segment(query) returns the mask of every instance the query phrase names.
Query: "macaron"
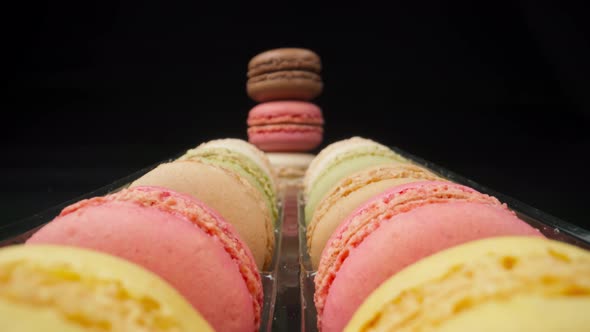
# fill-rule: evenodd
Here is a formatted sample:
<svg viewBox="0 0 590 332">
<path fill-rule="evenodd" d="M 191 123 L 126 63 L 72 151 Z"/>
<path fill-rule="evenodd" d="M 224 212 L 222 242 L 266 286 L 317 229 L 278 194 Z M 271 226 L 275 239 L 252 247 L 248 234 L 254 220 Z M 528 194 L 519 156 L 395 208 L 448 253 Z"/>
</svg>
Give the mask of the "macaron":
<svg viewBox="0 0 590 332">
<path fill-rule="evenodd" d="M 438 176 L 423 168 L 409 164 L 386 164 L 367 168 L 352 174 L 339 181 L 325 196 L 323 200 L 319 203 L 307 228 L 307 244 L 313 268 L 317 269 L 323 249 L 331 235 L 350 213 L 366 201 L 389 188 L 406 183 L 427 180 L 441 180 Z"/>
<path fill-rule="evenodd" d="M 184 160 L 161 164 L 132 183 L 129 187 L 146 186 L 157 186 L 166 188 L 189 195 L 198 199 L 217 212 L 229 223 L 235 228 L 238 234 L 252 252 L 256 264 L 260 270 L 270 266 L 274 244 L 274 235 L 272 214 L 263 195 L 241 174 L 227 168 L 198 160 Z"/>
<path fill-rule="evenodd" d="M 148 187 L 136 187 L 105 196 L 84 200 L 65 208 L 59 216 L 39 230 L 27 241 L 27 245 L 46 244 L 63 245 L 86 248 L 117 256 L 139 265 L 158 275 L 178 290 L 207 321 L 216 331 L 255 331 L 260 324 L 262 305 L 262 283 L 253 258 L 248 248 L 241 240 L 231 225 L 203 203 L 191 197 L 164 188 Z M 126 297 L 125 292 L 116 296 Z M 145 305 L 151 306 L 149 300 Z"/>
<path fill-rule="evenodd" d="M 254 100 L 258 102 L 264 102 L 274 100 L 303 100 L 308 101 L 313 99 L 321 94 L 323 87 L 322 79 L 320 75 L 321 69 L 321 59 L 316 53 L 310 50 L 301 48 L 278 48 L 263 52 L 253 57 L 248 64 L 248 70 L 247 93 Z"/>
<path fill-rule="evenodd" d="M 321 110 L 317 105 L 308 102 L 288 100 L 289 101 L 275 101 L 259 104 L 250 110 L 247 121 L 248 125 L 248 136 L 249 142 L 255 145 L 264 151 L 271 152 L 275 151 L 284 152 L 303 152 L 313 150 L 321 144 L 323 137 L 323 128 L 322 126 L 324 122 Z"/>
<path fill-rule="evenodd" d="M 342 331 L 356 310 L 368 295 L 384 281 L 407 266 L 425 257 L 447 248 L 467 242 L 488 237 L 517 235 L 530 236 L 541 236 L 540 232 L 521 220 L 503 204 L 495 198 L 478 192 L 470 188 L 449 182 L 425 181 L 409 183 L 394 187 L 371 199 L 359 207 L 346 219 L 334 233 L 323 251 L 316 277 L 314 300 L 318 313 L 318 323 L 322 331 Z"/>
<path fill-rule="evenodd" d="M 128 261 L 98 252 L 79 248 L 48 245 L 16 245 L 0 249 L 0 332 L 31 332 L 46 331 L 50 332 L 133 331 L 214 331 L 211 327 L 191 305 L 172 287 L 158 276 Z"/>
<path fill-rule="evenodd" d="M 315 155 L 308 153 L 271 152 L 270 152 L 266 154 L 278 177 L 284 179 L 290 179 L 295 178 L 302 179 L 310 163 L 314 159 Z"/>
<path fill-rule="evenodd" d="M 277 187 L 274 172 L 267 157 L 257 148 L 253 145 L 245 141 L 238 139 L 219 139 L 206 142 L 193 149 L 188 150 L 179 160 L 198 160 L 220 166 L 229 169 L 238 173 L 249 181 L 262 194 L 271 213 L 272 220 L 276 221 L 278 217 L 277 194 Z"/>
<path fill-rule="evenodd" d="M 305 216 L 306 223 L 310 222 L 317 205 L 332 188 L 343 178 L 353 173 L 361 170 L 367 167 L 391 163 L 408 163 L 406 159 L 397 154 L 387 147 L 372 140 L 360 137 L 351 137 L 353 138 L 343 140 L 333 143 L 322 149 L 310 165 L 305 175 L 304 180 Z"/>
<path fill-rule="evenodd" d="M 486 332 L 499 331 L 515 332 L 526 331 L 588 331 L 590 321 L 590 252 L 566 243 L 545 239 L 525 237 L 499 237 L 470 242 L 439 252 L 408 267 L 387 280 L 365 300 L 346 327 L 346 332 L 365 331 L 430 331 L 445 332 L 482 331 Z"/>
<path fill-rule="evenodd" d="M 277 175 L 266 153 L 259 149 L 254 145 L 244 140 L 236 138 L 222 138 L 208 141 L 201 144 L 196 148 L 203 148 L 216 147 L 228 149 L 237 152 L 246 156 L 254 162 L 264 171 L 267 176 L 271 178 L 276 189 L 276 183 Z M 191 149 L 187 151 L 186 155 L 190 154 Z"/>
</svg>

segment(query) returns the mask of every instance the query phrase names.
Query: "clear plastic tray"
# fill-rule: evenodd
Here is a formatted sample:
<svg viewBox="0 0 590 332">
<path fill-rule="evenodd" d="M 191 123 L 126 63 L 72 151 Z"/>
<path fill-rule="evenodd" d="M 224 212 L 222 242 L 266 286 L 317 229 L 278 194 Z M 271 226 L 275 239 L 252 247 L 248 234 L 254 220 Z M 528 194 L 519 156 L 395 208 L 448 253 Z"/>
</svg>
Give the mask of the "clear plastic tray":
<svg viewBox="0 0 590 332">
<path fill-rule="evenodd" d="M 313 300 L 315 271 L 312 269 L 306 245 L 306 230 L 303 218 L 304 204 L 296 187 L 292 186 L 283 189 L 281 193 L 279 218 L 275 228 L 275 250 L 270 270 L 261 272 L 264 291 L 264 304 L 260 331 L 299 331 L 312 332 L 317 331 L 316 322 L 316 312 Z M 502 194 L 493 191 L 443 168 L 392 146 L 392 149 L 401 154 L 416 164 L 427 168 L 441 176 L 455 182 L 469 186 L 481 192 L 495 196 L 516 212 L 519 217 L 538 229 L 547 237 L 590 249 L 590 232 L 575 225 L 568 223 Z M 38 229 L 58 215 L 63 208 L 81 199 L 105 195 L 120 190 L 158 165 L 157 164 L 141 170 L 99 189 L 30 217 L 10 224 L 0 226 L 0 247 L 12 244 L 22 243 Z M 162 162 L 174 161 L 175 157 Z"/>
</svg>

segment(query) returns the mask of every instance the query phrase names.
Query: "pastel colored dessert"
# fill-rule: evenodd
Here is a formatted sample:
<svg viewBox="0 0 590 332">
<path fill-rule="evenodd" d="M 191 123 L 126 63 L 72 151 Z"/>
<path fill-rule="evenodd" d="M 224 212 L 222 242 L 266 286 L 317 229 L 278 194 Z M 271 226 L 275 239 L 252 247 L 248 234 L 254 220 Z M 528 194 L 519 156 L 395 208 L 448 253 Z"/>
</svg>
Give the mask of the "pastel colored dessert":
<svg viewBox="0 0 590 332">
<path fill-rule="evenodd" d="M 123 331 L 135 332 L 146 331 L 162 332 L 167 331 L 214 331 L 209 325 L 177 291 L 158 276 L 138 266 L 120 258 L 93 251 L 78 248 L 44 245 L 16 245 L 0 249 L 0 332 L 36 332 L 41 331 L 56 332 Z"/>
<path fill-rule="evenodd" d="M 249 181 L 262 194 L 271 213 L 272 220 L 276 221 L 278 217 L 277 196 L 277 188 L 274 177 L 274 173 L 267 157 L 253 145 L 245 141 L 237 139 L 219 139 L 204 143 L 193 149 L 188 150 L 179 160 L 197 160 L 226 168 L 238 173 Z"/>
<path fill-rule="evenodd" d="M 144 186 L 159 186 L 190 195 L 203 202 L 216 211 L 235 228 L 241 238 L 252 252 L 257 266 L 262 270 L 270 265 L 274 244 L 274 236 L 272 215 L 262 194 L 243 176 L 236 172 L 220 166 L 195 160 L 187 160 L 161 164 L 132 183 L 129 187 Z"/>
<path fill-rule="evenodd" d="M 319 56 L 311 50 L 300 48 L 279 48 L 266 51 L 257 55 L 250 60 L 248 64 L 248 70 L 247 93 L 254 100 L 258 102 L 264 102 L 274 100 L 312 100 L 322 93 L 323 85 L 320 74 L 321 70 L 321 60 Z"/>
<path fill-rule="evenodd" d="M 307 243 L 313 268 L 317 269 L 322 252 L 331 235 L 350 213 L 363 203 L 389 188 L 406 183 L 419 181 L 440 179 L 438 176 L 423 168 L 409 164 L 386 164 L 367 168 L 346 177 L 337 183 L 318 205 L 307 228 Z"/>
<path fill-rule="evenodd" d="M 367 167 L 391 163 L 407 163 L 407 160 L 397 154 L 387 147 L 374 141 L 359 137 L 352 137 L 352 138 L 339 141 L 329 145 L 321 151 L 312 162 L 309 167 L 304 178 L 305 216 L 306 223 L 310 222 L 314 211 L 317 205 L 339 180 L 351 174 Z"/>
<path fill-rule="evenodd" d="M 365 300 L 344 331 L 348 332 L 365 331 L 426 331 L 449 332 L 481 331 L 485 332 L 500 331 L 512 332 L 529 331 L 549 332 L 558 331 L 589 331 L 590 321 L 590 252 L 574 246 L 553 240 L 522 237 L 501 237 L 471 242 L 445 250 L 422 260 L 400 272 L 386 281 Z"/>
<path fill-rule="evenodd" d="M 256 106 L 250 110 L 247 121 L 248 125 L 248 137 L 250 142 L 265 151 L 270 152 L 274 151 L 287 152 L 294 151 L 299 152 L 308 151 L 316 148 L 321 144 L 323 136 L 323 128 L 322 126 L 324 122 L 321 110 L 317 105 L 308 102 L 288 100 L 290 101 L 275 101 L 263 103 Z"/>
<path fill-rule="evenodd" d="M 323 252 L 315 280 L 314 300 L 318 313 L 318 324 L 322 331 L 342 331 L 353 314 L 366 297 L 384 281 L 407 266 L 425 257 L 447 248 L 467 242 L 488 237 L 518 235 L 541 236 L 540 232 L 521 220 L 503 204 L 495 198 L 478 192 L 470 188 L 449 182 L 425 181 L 409 183 L 394 187 L 371 199 L 354 211 L 333 234 Z"/>
<path fill-rule="evenodd" d="M 208 141 L 199 145 L 197 148 L 214 147 L 225 148 L 242 154 L 246 156 L 256 163 L 272 180 L 274 185 L 276 186 L 277 175 L 273 168 L 271 163 L 266 153 L 259 149 L 254 145 L 244 140 L 235 138 L 223 138 L 221 139 L 216 139 Z M 190 154 L 191 148 L 185 155 Z"/>
<path fill-rule="evenodd" d="M 294 179 L 292 178 L 302 179 L 310 163 L 314 159 L 315 155 L 307 153 L 299 153 L 277 152 L 270 152 L 266 154 L 272 166 L 280 179 Z"/>
<path fill-rule="evenodd" d="M 26 244 L 50 244 L 74 246 L 100 251 L 131 261 L 157 274 L 178 290 L 203 316 L 216 331 L 256 331 L 260 325 L 262 302 L 262 284 L 255 262 L 248 248 L 240 239 L 231 225 L 203 203 L 191 197 L 162 188 L 150 187 L 136 187 L 105 196 L 84 200 L 65 208 L 58 217 L 39 230 L 28 240 Z"/>
</svg>

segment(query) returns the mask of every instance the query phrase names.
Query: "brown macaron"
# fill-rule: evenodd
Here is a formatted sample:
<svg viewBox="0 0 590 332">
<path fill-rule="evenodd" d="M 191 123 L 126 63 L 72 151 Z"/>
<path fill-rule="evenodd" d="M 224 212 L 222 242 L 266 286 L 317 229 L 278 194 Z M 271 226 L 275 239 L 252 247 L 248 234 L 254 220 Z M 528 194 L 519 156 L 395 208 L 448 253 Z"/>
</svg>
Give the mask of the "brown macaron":
<svg viewBox="0 0 590 332">
<path fill-rule="evenodd" d="M 299 48 L 278 48 L 261 53 L 252 58 L 248 65 L 248 72 L 247 93 L 254 100 L 258 102 L 263 102 L 275 100 L 303 100 L 308 101 L 314 99 L 322 92 L 323 86 L 322 80 L 320 75 L 321 69 L 321 61 L 319 56 L 311 50 Z"/>
</svg>

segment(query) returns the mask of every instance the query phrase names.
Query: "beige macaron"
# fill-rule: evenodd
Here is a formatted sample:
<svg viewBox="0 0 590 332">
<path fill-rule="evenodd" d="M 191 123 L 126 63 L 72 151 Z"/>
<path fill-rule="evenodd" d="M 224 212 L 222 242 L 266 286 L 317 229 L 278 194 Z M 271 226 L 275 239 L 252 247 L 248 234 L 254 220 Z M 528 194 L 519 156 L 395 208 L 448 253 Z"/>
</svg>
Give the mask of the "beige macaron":
<svg viewBox="0 0 590 332">
<path fill-rule="evenodd" d="M 130 187 L 139 186 L 157 186 L 167 188 L 190 195 L 198 199 L 216 211 L 227 221 L 234 226 L 240 237 L 247 245 L 252 253 L 259 269 L 263 269 L 269 266 L 274 248 L 274 239 L 273 224 L 268 207 L 261 193 L 244 178 L 237 173 L 221 167 L 197 161 L 177 161 L 160 165 L 132 183 Z"/>
<path fill-rule="evenodd" d="M 427 180 L 441 180 L 438 176 L 423 168 L 410 164 L 403 164 L 393 163 L 382 165 L 374 166 L 352 174 L 339 181 L 318 205 L 307 229 L 307 244 L 314 269 L 318 267 L 322 252 L 328 240 L 344 219 L 365 201 L 389 188 L 406 183 Z"/>
</svg>

